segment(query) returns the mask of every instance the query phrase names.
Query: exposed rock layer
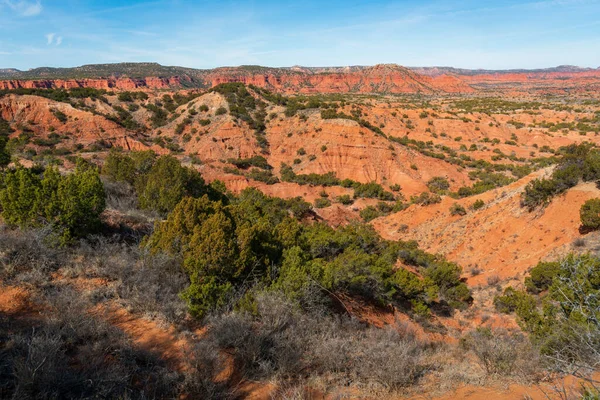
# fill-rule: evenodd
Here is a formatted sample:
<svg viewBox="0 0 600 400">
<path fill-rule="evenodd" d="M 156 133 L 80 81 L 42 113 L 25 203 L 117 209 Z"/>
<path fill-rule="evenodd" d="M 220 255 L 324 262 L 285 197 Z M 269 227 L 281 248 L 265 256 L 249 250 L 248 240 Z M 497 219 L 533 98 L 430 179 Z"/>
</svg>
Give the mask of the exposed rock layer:
<svg viewBox="0 0 600 400">
<path fill-rule="evenodd" d="M 207 88 L 226 82 L 242 82 L 284 93 L 417 93 L 422 94 L 471 93 L 491 90 L 509 92 L 541 91 L 550 93 L 591 92 L 600 89 L 600 69 L 561 68 L 526 71 L 477 71 L 446 68 L 407 68 L 396 65 L 385 64 L 370 67 L 322 68 L 301 68 L 225 67 L 211 70 L 169 69 L 150 71 L 168 74 L 160 76 L 144 76 L 135 78 L 115 72 L 108 77 L 90 77 L 78 79 L 61 79 L 48 75 L 40 75 L 20 73 L 0 74 L 0 89 L 35 88 L 69 88 L 84 87 L 117 90 L 148 89 L 161 89 L 195 87 Z"/>
</svg>

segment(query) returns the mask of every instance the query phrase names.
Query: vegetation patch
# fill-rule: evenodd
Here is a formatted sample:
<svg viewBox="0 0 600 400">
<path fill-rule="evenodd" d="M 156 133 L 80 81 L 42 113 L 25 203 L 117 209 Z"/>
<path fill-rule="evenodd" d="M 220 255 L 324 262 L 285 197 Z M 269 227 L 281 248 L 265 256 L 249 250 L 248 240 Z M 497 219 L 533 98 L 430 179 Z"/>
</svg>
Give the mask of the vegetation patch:
<svg viewBox="0 0 600 400">
<path fill-rule="evenodd" d="M 256 100 L 254 96 L 249 92 L 244 84 L 240 83 L 225 83 L 213 87 L 210 91 L 222 94 L 228 102 L 230 115 L 235 118 L 245 122 L 255 131 L 255 135 L 258 145 L 266 152 L 269 145 L 265 135 L 266 124 L 265 120 L 266 116 L 266 110 L 265 112 L 266 103 L 260 100 Z"/>
</svg>

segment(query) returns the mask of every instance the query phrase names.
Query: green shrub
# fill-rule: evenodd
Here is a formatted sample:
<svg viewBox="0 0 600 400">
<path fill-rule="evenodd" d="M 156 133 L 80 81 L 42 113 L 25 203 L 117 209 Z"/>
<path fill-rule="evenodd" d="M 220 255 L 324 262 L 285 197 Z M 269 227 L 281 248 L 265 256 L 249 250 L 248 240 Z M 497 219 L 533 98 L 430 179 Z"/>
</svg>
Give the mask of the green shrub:
<svg viewBox="0 0 600 400">
<path fill-rule="evenodd" d="M 383 214 L 375 207 L 373 206 L 367 206 L 359 212 L 360 217 L 366 222 L 369 222 L 374 219 L 377 218 Z"/>
<path fill-rule="evenodd" d="M 427 182 L 427 186 L 431 192 L 435 193 L 440 194 L 444 193 L 449 189 L 450 185 L 448 181 L 445 177 L 434 177 Z"/>
<path fill-rule="evenodd" d="M 472 204 L 470 208 L 474 210 L 478 210 L 484 207 L 485 206 L 485 202 L 483 200 L 479 199 Z"/>
<path fill-rule="evenodd" d="M 287 212 L 297 206 L 291 201 L 280 201 L 268 198 L 254 189 L 246 189 L 233 205 L 225 206 L 220 202 L 211 201 L 207 196 L 200 198 L 184 198 L 168 217 L 166 221 L 158 224 L 152 236 L 145 243 L 153 252 L 162 251 L 183 255 L 185 269 L 190 276 L 191 282 L 190 286 L 183 294 L 195 316 L 202 316 L 208 311 L 223 304 L 236 285 L 241 284 L 248 274 L 265 274 L 269 266 L 274 262 L 278 262 L 281 256 L 281 245 L 276 235 L 278 224 L 287 218 Z M 278 235 L 284 235 L 285 230 L 282 225 Z"/>
<path fill-rule="evenodd" d="M 267 170 L 271 170 L 273 167 L 269 165 L 267 161 L 263 156 L 258 155 L 249 158 L 239 159 L 235 159 L 231 158 L 227 160 L 230 163 L 241 169 L 247 169 L 252 166 Z"/>
<path fill-rule="evenodd" d="M 149 104 L 145 107 L 152 113 L 150 120 L 154 128 L 157 128 L 166 125 L 168 121 L 168 112 L 163 109 L 163 108 L 153 104 Z"/>
<path fill-rule="evenodd" d="M 388 214 L 393 210 L 395 206 L 383 201 L 379 201 L 376 206 L 377 210 L 381 212 L 381 213 Z"/>
<path fill-rule="evenodd" d="M 325 198 L 319 198 L 314 201 L 314 206 L 317 208 L 323 208 L 328 207 L 331 205 L 331 201 L 329 199 Z"/>
<path fill-rule="evenodd" d="M 68 118 L 66 114 L 59 110 L 53 110 L 52 112 L 57 119 L 63 124 L 67 122 Z"/>
<path fill-rule="evenodd" d="M 440 203 L 441 201 L 441 197 L 437 194 L 427 192 L 423 192 L 418 196 L 413 196 L 411 197 L 411 201 L 412 203 L 421 205 L 425 206 Z"/>
<path fill-rule="evenodd" d="M 341 204 L 346 205 L 350 205 L 354 203 L 354 201 L 351 196 L 346 194 L 347 195 L 341 195 L 336 197 L 335 201 Z"/>
<path fill-rule="evenodd" d="M 279 179 L 275 176 L 273 174 L 270 170 L 264 170 L 256 168 L 252 168 L 247 175 L 247 178 L 262 182 L 271 185 L 279 183 Z"/>
<path fill-rule="evenodd" d="M 461 279 L 462 268 L 456 264 L 442 261 L 428 267 L 425 271 L 425 277 L 429 279 L 435 284 L 442 299 L 448 302 L 452 307 L 461 308 L 466 302 L 470 301 L 471 296 L 468 287 Z"/>
<path fill-rule="evenodd" d="M 600 151 L 590 151 L 587 155 L 584 161 L 583 166 L 583 179 L 586 181 L 596 181 L 600 179 Z"/>
<path fill-rule="evenodd" d="M 146 185 L 147 175 L 150 170 L 156 161 L 156 154 L 152 151 L 142 151 L 132 152 L 127 154 L 117 149 L 111 149 L 101 170 L 101 174 L 116 182 L 126 182 L 135 187 L 139 195 Z"/>
<path fill-rule="evenodd" d="M 137 92 L 125 91 L 120 93 L 119 92 L 118 99 L 119 101 L 126 102 L 132 102 L 136 100 L 146 100 L 148 99 L 148 95 L 146 93 L 142 92 Z"/>
<path fill-rule="evenodd" d="M 581 223 L 583 228 L 589 230 L 596 230 L 600 229 L 600 198 L 595 198 L 586 201 L 580 208 L 580 215 Z"/>
<path fill-rule="evenodd" d="M 323 174 L 318 174 L 314 173 L 308 174 L 296 174 L 290 166 L 282 162 L 280 172 L 281 176 L 281 180 L 285 182 L 294 182 L 302 185 L 325 186 L 334 186 L 340 184 L 340 180 L 336 177 L 334 172 L 330 172 Z"/>
<path fill-rule="evenodd" d="M 530 293 L 539 293 L 548 289 L 552 283 L 554 278 L 560 273 L 560 264 L 557 262 L 539 262 L 530 272 L 528 277 L 525 278 L 525 286 Z"/>
<path fill-rule="evenodd" d="M 379 184 L 375 182 L 371 182 L 365 184 L 357 183 L 353 185 L 354 189 L 354 198 L 374 198 L 376 199 L 390 201 L 394 200 L 394 196 L 392 193 L 385 191 L 383 187 Z"/>
<path fill-rule="evenodd" d="M 535 179 L 527 185 L 520 204 L 532 211 L 537 207 L 541 205 L 546 205 L 550 202 L 552 197 L 557 193 L 557 186 L 555 181 L 547 179 Z"/>
<path fill-rule="evenodd" d="M 467 214 L 466 209 L 461 205 L 457 203 L 454 203 L 450 208 L 450 212 L 452 216 L 458 216 L 456 215 L 463 216 Z"/>
<path fill-rule="evenodd" d="M 124 102 L 131 102 L 134 100 L 132 95 L 131 92 L 129 92 L 125 91 L 127 92 L 123 92 L 118 95 L 118 100 Z"/>
</svg>

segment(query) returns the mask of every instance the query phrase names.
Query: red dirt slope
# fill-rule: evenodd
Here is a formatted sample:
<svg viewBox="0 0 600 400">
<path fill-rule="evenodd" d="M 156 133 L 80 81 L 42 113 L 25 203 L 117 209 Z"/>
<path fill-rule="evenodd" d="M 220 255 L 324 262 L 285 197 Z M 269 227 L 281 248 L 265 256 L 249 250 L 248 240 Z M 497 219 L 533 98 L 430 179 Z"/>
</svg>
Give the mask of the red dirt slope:
<svg viewBox="0 0 600 400">
<path fill-rule="evenodd" d="M 555 198 L 546 209 L 530 212 L 520 206 L 521 194 L 527 182 L 535 177 L 548 172 L 547 169 L 531 175 L 511 185 L 469 198 L 456 201 L 446 197 L 440 204 L 424 207 L 414 205 L 404 211 L 373 221 L 374 226 L 385 237 L 390 239 L 417 240 L 423 249 L 431 252 L 444 254 L 451 260 L 463 266 L 466 275 L 472 269 L 476 268 L 482 272 L 469 278 L 469 284 L 483 283 L 490 277 L 496 276 L 502 279 L 514 279 L 521 280 L 529 268 L 542 259 L 559 257 L 558 252 L 568 252 L 570 243 L 581 236 L 578 229 L 580 225 L 579 208 L 588 199 L 600 196 L 600 192 L 593 183 L 583 183 L 571 189 L 563 195 Z M 469 210 L 466 216 L 451 216 L 449 208 L 455 202 L 467 208 L 477 199 L 481 199 L 487 204 L 480 210 Z M 408 230 L 404 233 L 399 230 L 402 225 L 408 225 Z"/>
</svg>

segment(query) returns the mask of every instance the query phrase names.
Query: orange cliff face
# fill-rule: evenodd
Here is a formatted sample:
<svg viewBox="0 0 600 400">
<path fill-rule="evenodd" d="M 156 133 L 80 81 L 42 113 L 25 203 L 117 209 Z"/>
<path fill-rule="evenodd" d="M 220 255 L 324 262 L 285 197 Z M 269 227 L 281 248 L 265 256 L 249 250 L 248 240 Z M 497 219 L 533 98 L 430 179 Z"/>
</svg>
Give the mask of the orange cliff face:
<svg viewBox="0 0 600 400">
<path fill-rule="evenodd" d="M 274 90 L 285 93 L 378 93 L 421 93 L 425 94 L 444 93 L 470 93 L 474 91 L 470 86 L 456 77 L 444 75 L 437 77 L 430 77 L 416 73 L 406 68 L 394 65 L 378 65 L 357 71 L 343 72 L 316 73 L 291 71 L 284 74 L 255 74 L 233 68 L 223 68 L 212 71 L 205 79 L 210 86 L 231 82 L 240 82 Z"/>
<path fill-rule="evenodd" d="M 434 77 L 419 74 L 406 68 L 395 65 L 379 65 L 358 70 L 328 72 L 296 71 L 250 71 L 240 68 L 219 68 L 204 72 L 193 80 L 189 76 L 132 78 L 125 77 L 113 78 L 59 79 L 42 79 L 24 80 L 14 79 L 0 81 L 0 89 L 9 90 L 22 88 L 31 89 L 38 88 L 53 89 L 92 88 L 109 90 L 156 89 L 175 89 L 183 87 L 186 83 L 202 87 L 211 87 L 222 83 L 239 82 L 256 86 L 283 93 L 409 93 L 433 94 L 440 93 L 470 93 L 475 90 L 458 77 L 445 75 Z"/>
<path fill-rule="evenodd" d="M 137 89 L 163 89 L 176 88 L 182 86 L 182 80 L 178 77 L 160 78 L 162 77 L 148 77 L 143 79 L 125 78 L 105 78 L 83 79 L 59 79 L 37 80 L 8 80 L 0 81 L 0 89 L 4 90 L 25 89 L 64 89 L 83 88 L 128 90 Z"/>
<path fill-rule="evenodd" d="M 444 69 L 410 69 L 396 65 L 385 64 L 371 67 L 316 69 L 301 68 L 291 69 L 274 69 L 258 68 L 253 70 L 241 67 L 226 67 L 202 71 L 198 70 L 190 76 L 184 73 L 180 76 L 150 76 L 142 78 L 119 77 L 74 79 L 38 79 L 24 80 L 16 79 L 0 80 L 0 89 L 8 90 L 23 88 L 90 88 L 112 90 L 179 89 L 185 87 L 211 87 L 224 83 L 239 82 L 286 94 L 348 93 L 435 94 L 467 94 L 492 91 L 505 94 L 535 92 L 555 93 L 594 92 L 600 89 L 600 70 L 556 71 L 474 71 L 460 72 Z"/>
</svg>

